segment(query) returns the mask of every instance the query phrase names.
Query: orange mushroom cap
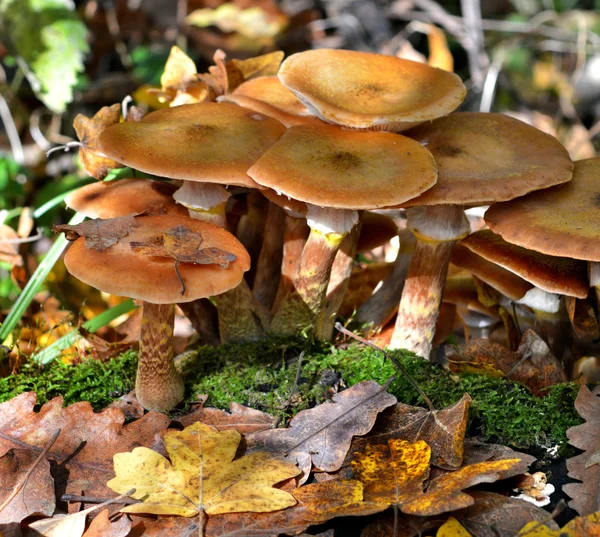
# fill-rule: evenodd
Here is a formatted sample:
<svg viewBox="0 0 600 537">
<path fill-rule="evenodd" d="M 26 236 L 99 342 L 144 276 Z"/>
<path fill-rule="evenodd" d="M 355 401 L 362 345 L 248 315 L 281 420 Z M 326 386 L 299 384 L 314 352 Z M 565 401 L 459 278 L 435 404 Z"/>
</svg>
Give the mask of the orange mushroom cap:
<svg viewBox="0 0 600 537">
<path fill-rule="evenodd" d="M 328 122 L 360 129 L 389 130 L 399 132 L 426 121 L 430 121 L 448 114 L 456 109 L 466 97 L 466 89 L 458 75 L 420 63 L 385 55 L 345 50 L 319 49 L 293 54 L 283 62 L 278 75 L 283 84 L 295 93 L 300 100 L 317 116 Z"/>
<path fill-rule="evenodd" d="M 285 127 L 276 120 L 230 103 L 200 103 L 159 110 L 146 116 L 139 122 L 121 123 L 105 129 L 100 136 L 99 145 L 106 155 L 133 168 L 158 176 L 193 181 L 256 187 L 256 183 L 247 176 L 246 171 L 285 131 Z"/>
</svg>

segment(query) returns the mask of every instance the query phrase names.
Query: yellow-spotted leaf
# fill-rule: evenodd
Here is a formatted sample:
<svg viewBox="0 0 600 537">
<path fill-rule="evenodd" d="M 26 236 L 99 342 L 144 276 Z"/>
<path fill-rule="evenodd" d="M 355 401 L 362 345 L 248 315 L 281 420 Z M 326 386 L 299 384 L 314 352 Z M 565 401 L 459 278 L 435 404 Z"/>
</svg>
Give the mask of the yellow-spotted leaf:
<svg viewBox="0 0 600 537">
<path fill-rule="evenodd" d="M 600 512 L 590 514 L 586 517 L 578 517 L 569 522 L 561 530 L 553 530 L 542 524 L 534 521 L 530 522 L 522 529 L 518 532 L 518 537 L 596 537 L 600 536 Z"/>
<path fill-rule="evenodd" d="M 215 514 L 241 512 L 270 512 L 296 505 L 296 499 L 288 493 L 272 486 L 299 474 L 298 468 L 269 453 L 256 452 L 234 460 L 241 436 L 237 431 L 231 430 L 219 432 L 207 425 L 198 422 L 180 431 L 168 431 L 164 436 L 164 442 L 170 461 L 161 455 L 147 448 L 136 448 L 130 453 L 118 453 L 114 458 L 116 477 L 106 484 L 121 494 L 135 487 L 134 498 L 142 500 L 142 503 L 129 505 L 122 511 L 131 513 L 170 514 L 190 517 L 200 513 Z"/>
</svg>

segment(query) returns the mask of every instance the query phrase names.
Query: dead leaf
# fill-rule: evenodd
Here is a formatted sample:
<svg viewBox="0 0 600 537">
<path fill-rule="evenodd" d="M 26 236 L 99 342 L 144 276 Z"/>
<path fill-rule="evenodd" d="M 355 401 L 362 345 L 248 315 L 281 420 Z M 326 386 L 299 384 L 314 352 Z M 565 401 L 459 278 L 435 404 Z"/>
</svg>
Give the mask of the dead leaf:
<svg viewBox="0 0 600 537">
<path fill-rule="evenodd" d="M 265 450 L 285 455 L 292 461 L 296 462 L 304 473 L 303 482 L 308 478 L 312 465 L 326 472 L 334 472 L 340 468 L 350 447 L 353 436 L 366 434 L 370 431 L 379 412 L 395 403 L 397 399 L 374 381 L 366 381 L 357 384 L 333 396 L 332 401 L 324 403 L 312 409 L 301 411 L 291 421 L 288 429 L 275 429 L 254 434 L 248 440 L 248 450 Z"/>
<path fill-rule="evenodd" d="M 16 231 L 9 226 L 4 224 L 0 225 L 0 261 L 8 263 L 13 267 L 16 266 L 23 266 L 23 260 L 19 252 L 18 246 L 19 236 Z"/>
<path fill-rule="evenodd" d="M 102 252 L 118 242 L 119 239 L 128 235 L 131 229 L 138 227 L 138 224 L 133 215 L 102 220 L 100 219 L 88 220 L 75 225 L 57 225 L 53 226 L 54 233 L 64 232 L 67 240 L 72 241 L 76 240 L 81 237 L 85 237 L 85 247 L 91 249 Z"/>
<path fill-rule="evenodd" d="M 117 453 L 114 458 L 116 477 L 106 484 L 121 494 L 134 487 L 137 491 L 131 496 L 144 502 L 126 506 L 122 511 L 131 513 L 172 514 L 191 517 L 200 513 L 213 514 L 244 511 L 261 512 L 272 511 L 292 506 L 297 502 L 289 493 L 271 486 L 296 475 L 300 472 L 296 467 L 265 452 L 256 452 L 233 461 L 242 436 L 234 430 L 219 432 L 207 425 L 197 423 L 181 431 L 167 431 L 164 436 L 165 447 L 170 458 L 170 462 L 159 453 L 144 447 L 135 448 L 131 453 Z"/>
<path fill-rule="evenodd" d="M 122 396 L 109 405 L 109 408 L 118 408 L 122 410 L 126 419 L 130 420 L 132 419 L 141 418 L 144 414 L 144 409 L 138 401 L 135 395 L 135 390 L 134 390 Z"/>
<path fill-rule="evenodd" d="M 109 513 L 108 509 L 104 509 L 93 519 L 89 527 L 85 532 L 83 537 L 126 537 L 130 532 L 132 524 L 127 515 L 121 515 L 116 521 L 111 522 L 109 518 Z"/>
<path fill-rule="evenodd" d="M 100 150 L 98 144 L 98 137 L 107 127 L 119 123 L 121 118 L 121 104 L 115 104 L 111 106 L 101 108 L 91 119 L 79 113 L 75 118 L 74 123 L 74 128 L 82 145 L 79 154 L 82 165 L 86 172 L 93 177 L 100 180 L 105 178 L 111 168 L 122 168 L 123 165 L 105 156 Z"/>
<path fill-rule="evenodd" d="M 146 256 L 169 257 L 175 260 L 175 270 L 182 286 L 181 295 L 185 294 L 185 285 L 178 268 L 179 263 L 204 264 L 218 264 L 224 269 L 237 259 L 235 255 L 215 247 L 200 249 L 203 239 L 201 233 L 193 232 L 181 224 L 159 235 L 153 236 L 146 242 L 130 242 L 131 250 Z"/>
<path fill-rule="evenodd" d="M 232 429 L 246 436 L 255 433 L 274 428 L 277 422 L 277 418 L 268 414 L 234 402 L 229 402 L 230 412 L 214 408 L 206 408 L 202 405 L 198 405 L 193 408 L 191 412 L 177 419 L 179 423 L 186 427 L 196 422 L 201 422 L 215 428 L 219 431 Z"/>
<path fill-rule="evenodd" d="M 230 60 L 226 65 L 228 77 L 228 86 L 227 91 L 229 94 L 245 81 L 256 78 L 266 76 L 275 76 L 279 70 L 282 61 L 284 57 L 284 51 L 276 51 L 270 53 L 243 60 L 237 59 Z"/>
<path fill-rule="evenodd" d="M 438 530 L 435 537 L 472 537 L 470 533 L 465 530 L 465 529 L 456 518 L 450 517 Z"/>
<path fill-rule="evenodd" d="M 591 391 L 584 384 L 579 390 L 575 403 L 575 408 L 579 414 L 586 422 L 581 425 L 569 428 L 566 433 L 570 444 L 584 452 L 567 460 L 568 476 L 582 482 L 565 484 L 562 490 L 572 498 L 568 505 L 584 517 L 600 510 L 600 464 L 587 465 L 591 458 L 600 451 L 600 437 L 598 433 L 600 426 L 600 386 Z"/>
<path fill-rule="evenodd" d="M 583 338 L 597 338 L 599 334 L 598 320 L 592 306 L 587 299 L 579 299 L 575 297 L 564 296 L 564 301 L 571 324 L 578 337 Z"/>
<path fill-rule="evenodd" d="M 451 469 L 459 468 L 463 461 L 463 446 L 466 430 L 468 414 L 471 399 L 466 393 L 462 399 L 453 405 L 433 413 L 423 408 L 410 406 L 399 403 L 381 413 L 371 431 L 363 438 L 354 438 L 345 463 L 349 464 L 354 452 L 363 451 L 367 445 L 383 443 L 390 439 L 401 439 L 413 443 L 423 439 L 431 448 L 431 464 L 442 468 Z"/>
<path fill-rule="evenodd" d="M 517 536 L 522 537 L 596 537 L 600 536 L 600 513 L 596 512 L 584 517 L 578 517 L 572 520 L 559 530 L 552 530 L 536 522 L 531 522 L 521 529 Z"/>
<path fill-rule="evenodd" d="M 159 101 L 175 106 L 186 104 L 191 104 L 214 100 L 215 95 L 207 83 L 199 79 L 195 63 L 192 59 L 188 56 L 177 46 L 173 46 L 168 57 L 161 79 L 161 91 L 157 92 Z"/>
<path fill-rule="evenodd" d="M 517 458 L 521 459 L 523 466 L 521 473 L 525 472 L 529 466 L 537 460 L 534 456 L 516 451 L 506 446 L 495 444 L 489 444 L 470 439 L 465 441 L 464 446 L 464 456 L 463 463 L 465 466 L 482 462 Z"/>
</svg>

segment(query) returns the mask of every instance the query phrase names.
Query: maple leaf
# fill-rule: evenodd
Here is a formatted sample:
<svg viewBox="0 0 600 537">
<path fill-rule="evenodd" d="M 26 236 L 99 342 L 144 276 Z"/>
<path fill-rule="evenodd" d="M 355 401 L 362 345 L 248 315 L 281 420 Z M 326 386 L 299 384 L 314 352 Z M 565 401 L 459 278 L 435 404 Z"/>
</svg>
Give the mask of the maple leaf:
<svg viewBox="0 0 600 537">
<path fill-rule="evenodd" d="M 64 232 L 67 240 L 72 241 L 76 240 L 81 237 L 85 237 L 85 247 L 100 252 L 104 251 L 117 243 L 119 239 L 128 235 L 130 230 L 138 226 L 138 225 L 133 215 L 102 220 L 100 219 L 88 220 L 75 225 L 57 225 L 53 226 L 53 232 Z"/>
<path fill-rule="evenodd" d="M 201 233 L 193 232 L 181 224 L 159 235 L 153 236 L 146 242 L 130 242 L 131 250 L 146 256 L 171 257 L 175 262 L 175 271 L 182 286 L 181 295 L 185 295 L 185 284 L 179 272 L 179 263 L 206 264 L 218 264 L 224 269 L 237 259 L 235 255 L 215 247 L 200 249 L 203 239 Z"/>
<path fill-rule="evenodd" d="M 302 482 L 308 479 L 312 464 L 319 469 L 328 472 L 334 472 L 340 468 L 350 447 L 353 436 L 367 434 L 372 427 L 379 412 L 396 403 L 396 398 L 374 381 L 364 381 L 334 395 L 331 402 L 327 402 L 308 410 L 301 411 L 291 421 L 288 429 L 275 429 L 254 434 L 248 440 L 248 450 L 260 449 L 285 455 L 291 460 L 296 462 L 304 473 Z"/>
<path fill-rule="evenodd" d="M 436 466 L 447 469 L 455 469 L 461 467 L 463 460 L 463 447 L 471 398 L 466 393 L 461 400 L 450 406 L 434 412 L 421 408 L 398 403 L 382 412 L 371 431 L 364 438 L 354 438 L 345 463 L 349 464 L 355 451 L 363 451 L 368 444 L 385 443 L 389 439 L 401 439 L 413 443 L 423 439 L 431 448 L 431 463 Z"/>
<path fill-rule="evenodd" d="M 109 487 L 122 494 L 133 487 L 137 490 L 132 496 L 144 502 L 125 507 L 121 512 L 160 514 L 174 514 L 190 517 L 200 513 L 212 514 L 245 511 L 262 512 L 283 509 L 296 503 L 294 497 L 287 492 L 271 486 L 301 473 L 296 467 L 268 453 L 256 452 L 233 461 L 241 439 L 240 434 L 233 430 L 218 432 L 212 427 L 198 422 L 182 431 L 168 431 L 164 436 L 164 443 L 171 462 L 155 451 L 142 447 L 136 448 L 130 453 L 119 453 L 114 456 L 116 477 L 107 483 Z"/>
<path fill-rule="evenodd" d="M 600 512 L 596 512 L 584 517 L 578 517 L 572 520 L 559 530 L 553 530 L 537 522 L 530 522 L 518 532 L 518 537 L 591 537 L 600 535 Z"/>
<path fill-rule="evenodd" d="M 233 429 L 247 437 L 250 434 L 274 428 L 278 420 L 273 416 L 246 406 L 233 402 L 229 402 L 230 412 L 214 408 L 206 408 L 202 405 L 198 405 L 189 413 L 176 419 L 180 424 L 186 427 L 196 422 L 201 422 L 211 426 L 219 431 Z"/>
<path fill-rule="evenodd" d="M 572 498 L 568 505 L 584 517 L 600 510 L 600 464 L 598 464 L 598 456 L 600 452 L 600 437 L 598 433 L 600 426 L 600 386 L 591 391 L 584 385 L 579 390 L 575 403 L 575 408 L 581 417 L 586 420 L 584 424 L 569 428 L 566 432 L 570 444 L 584 451 L 580 454 L 567 460 L 568 476 L 582 483 L 569 483 L 563 486 L 563 491 Z"/>
<path fill-rule="evenodd" d="M 94 178 L 101 180 L 107 175 L 110 169 L 123 167 L 123 165 L 114 160 L 109 158 L 99 149 L 98 142 L 98 137 L 107 127 L 119 123 L 121 118 L 121 104 L 114 104 L 114 105 L 101 108 L 91 119 L 79 113 L 75 118 L 73 125 L 81 145 L 79 154 L 82 165 L 85 171 Z"/>
</svg>

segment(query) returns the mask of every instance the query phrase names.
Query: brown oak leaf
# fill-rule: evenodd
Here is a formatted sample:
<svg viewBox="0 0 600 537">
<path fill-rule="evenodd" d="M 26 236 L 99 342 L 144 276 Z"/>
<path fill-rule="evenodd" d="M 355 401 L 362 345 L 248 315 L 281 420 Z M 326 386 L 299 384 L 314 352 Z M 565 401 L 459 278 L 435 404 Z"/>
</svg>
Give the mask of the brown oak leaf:
<svg viewBox="0 0 600 537">
<path fill-rule="evenodd" d="M 332 401 L 324 403 L 312 409 L 301 411 L 291 421 L 288 429 L 275 429 L 254 434 L 248 438 L 248 449 L 271 451 L 285 455 L 297 463 L 304 473 L 303 482 L 308 478 L 312 465 L 321 470 L 331 472 L 338 470 L 342 465 L 354 436 L 367 434 L 372 427 L 379 412 L 396 403 L 396 398 L 374 381 L 366 381 L 357 384 L 333 396 Z"/>
<path fill-rule="evenodd" d="M 88 220 L 75 225 L 57 225 L 53 226 L 54 233 L 64 232 L 67 240 L 73 241 L 83 236 L 85 240 L 85 247 L 91 249 L 102 252 L 114 245 L 122 238 L 128 235 L 130 230 L 138 226 L 136 219 L 132 216 L 126 216 L 102 220 L 100 219 Z"/>
<path fill-rule="evenodd" d="M 110 169 L 123 167 L 121 164 L 105 156 L 100 150 L 98 144 L 98 137 L 106 128 L 120 122 L 121 114 L 121 104 L 114 104 L 114 105 L 101 108 L 91 119 L 81 114 L 77 115 L 74 121 L 74 128 L 81 143 L 80 154 L 80 160 L 86 172 L 93 177 L 100 180 L 106 177 Z"/>
<path fill-rule="evenodd" d="M 127 515 L 120 516 L 117 520 L 111 521 L 109 518 L 109 509 L 104 509 L 93 519 L 90 525 L 83 535 L 83 537 L 126 537 L 130 532 L 132 524 Z"/>
<path fill-rule="evenodd" d="M 203 264 L 218 264 L 224 269 L 237 259 L 235 255 L 215 247 L 200 249 L 203 239 L 201 233 L 193 232 L 181 224 L 159 235 L 153 236 L 146 242 L 130 242 L 132 251 L 146 256 L 171 257 L 175 262 L 175 270 L 182 286 L 181 294 L 185 295 L 185 285 L 178 268 L 180 263 Z"/>
<path fill-rule="evenodd" d="M 389 439 L 401 439 L 413 443 L 423 439 L 431 448 L 431 464 L 446 469 L 458 469 L 463 463 L 463 447 L 471 398 L 466 393 L 460 401 L 435 413 L 420 407 L 414 407 L 399 403 L 383 411 L 377 419 L 373 428 L 364 438 L 354 438 L 345 463 L 349 464 L 354 452 L 363 451 L 367 445 L 384 443 Z"/>
</svg>

